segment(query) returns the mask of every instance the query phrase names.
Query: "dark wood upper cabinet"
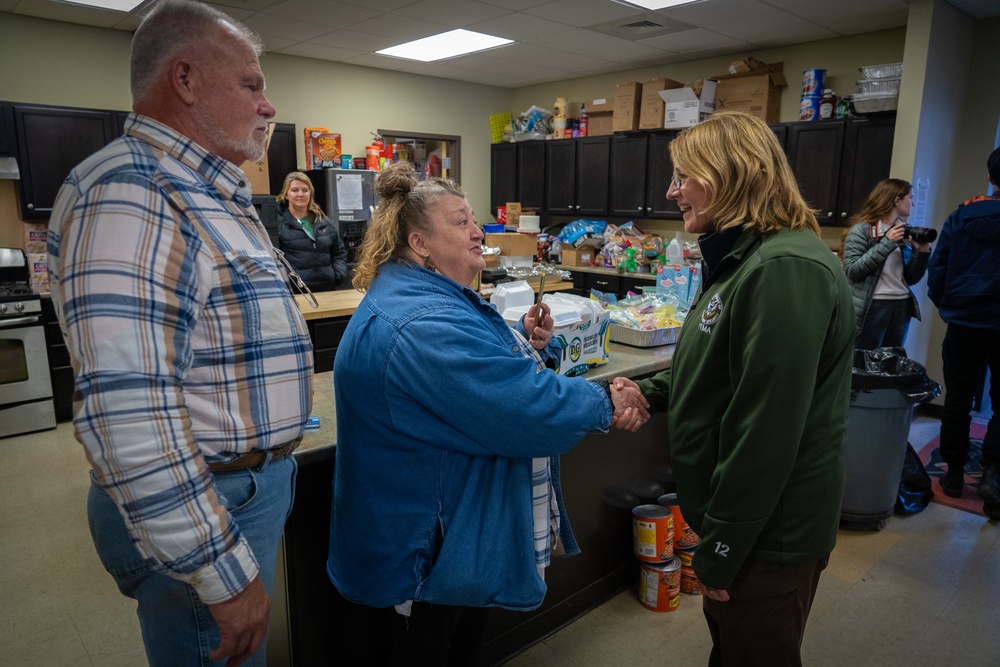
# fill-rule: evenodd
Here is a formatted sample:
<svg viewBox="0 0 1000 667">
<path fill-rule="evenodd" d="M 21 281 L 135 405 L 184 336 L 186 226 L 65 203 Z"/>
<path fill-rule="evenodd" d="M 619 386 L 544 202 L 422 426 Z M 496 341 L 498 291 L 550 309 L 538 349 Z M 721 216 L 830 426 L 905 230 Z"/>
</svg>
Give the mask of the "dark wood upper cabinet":
<svg viewBox="0 0 1000 667">
<path fill-rule="evenodd" d="M 295 124 L 287 123 L 275 123 L 275 125 L 267 151 L 270 194 L 275 196 L 280 194 L 285 178 L 290 172 L 297 171 L 297 163 L 296 144 L 297 140 Z"/>
<path fill-rule="evenodd" d="M 645 203 L 645 216 L 653 218 L 681 218 L 680 208 L 675 201 L 666 199 L 666 195 L 673 175 L 673 165 L 670 157 L 669 146 L 671 141 L 675 138 L 677 133 L 673 131 L 651 134 L 648 139 L 647 170 L 646 198 Z"/>
<path fill-rule="evenodd" d="M 0 102 L 0 156 L 7 157 L 15 155 L 13 112 L 11 103 L 7 102 Z"/>
<path fill-rule="evenodd" d="M 789 128 L 787 151 L 789 162 L 799 184 L 802 195 L 810 205 L 817 209 L 817 218 L 821 225 L 836 224 L 845 130 L 845 123 L 841 121 L 793 123 Z"/>
<path fill-rule="evenodd" d="M 517 174 L 518 180 L 517 189 L 518 197 L 522 210 L 531 209 L 541 212 L 544 206 L 545 180 L 545 141 L 528 141 L 517 145 Z"/>
<path fill-rule="evenodd" d="M 89 156 L 110 142 L 117 135 L 112 111 L 36 105 L 13 104 L 13 109 L 20 173 L 19 186 L 21 217 L 26 220 L 48 219 L 59 189 L 71 170 Z"/>
<path fill-rule="evenodd" d="M 545 212 L 549 214 L 564 215 L 575 215 L 578 211 L 576 182 L 577 162 L 577 141 L 572 139 L 549 140 L 545 144 L 546 157 L 545 164 Z"/>
<path fill-rule="evenodd" d="M 600 217 L 607 215 L 609 198 L 609 182 L 610 138 L 605 136 L 580 138 L 576 140 L 576 215 Z"/>
<path fill-rule="evenodd" d="M 507 202 L 517 201 L 517 177 L 518 173 L 517 154 L 517 143 L 512 143 L 491 144 L 491 188 L 490 201 L 491 209 L 490 214 L 495 217 L 498 207 L 505 206 Z"/>
<path fill-rule="evenodd" d="M 648 144 L 646 134 L 615 135 L 611 141 L 609 215 L 613 217 L 642 218 L 646 216 L 646 181 Z"/>
<path fill-rule="evenodd" d="M 889 177 L 895 126 L 895 117 L 871 117 L 862 119 L 853 119 L 847 123 L 844 145 L 836 220 L 837 224 L 846 224 L 850 216 L 858 212 L 865 198 L 879 181 Z"/>
</svg>

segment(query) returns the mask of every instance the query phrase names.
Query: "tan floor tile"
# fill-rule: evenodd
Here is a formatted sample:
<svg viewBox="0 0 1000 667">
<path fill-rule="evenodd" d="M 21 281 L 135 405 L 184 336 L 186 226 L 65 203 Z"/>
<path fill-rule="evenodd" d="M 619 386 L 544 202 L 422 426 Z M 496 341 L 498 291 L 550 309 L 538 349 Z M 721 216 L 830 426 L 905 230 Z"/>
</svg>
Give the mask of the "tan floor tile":
<svg viewBox="0 0 1000 667">
<path fill-rule="evenodd" d="M 73 621 L 89 655 L 94 659 L 103 659 L 126 651 L 134 653 L 137 649 L 142 652 L 141 629 L 135 612 L 136 603 L 132 600 L 119 595 L 117 601 L 103 608 L 92 610 L 88 613 L 73 617 Z"/>
<path fill-rule="evenodd" d="M 67 622 L 45 628 L 35 628 L 32 632 L 13 641 L 0 641 L 0 664 L 21 667 L 91 667 L 92 663 L 89 656 L 72 623 Z"/>
</svg>

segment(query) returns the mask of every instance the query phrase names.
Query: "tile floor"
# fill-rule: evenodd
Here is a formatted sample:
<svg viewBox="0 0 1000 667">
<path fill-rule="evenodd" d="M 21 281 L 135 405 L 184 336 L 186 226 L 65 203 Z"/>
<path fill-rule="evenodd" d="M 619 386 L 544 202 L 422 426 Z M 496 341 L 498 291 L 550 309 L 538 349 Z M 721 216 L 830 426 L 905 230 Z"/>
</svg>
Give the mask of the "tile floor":
<svg viewBox="0 0 1000 667">
<path fill-rule="evenodd" d="M 817 667 L 866 666 L 891 667 L 1000 666 L 1000 526 L 980 516 L 932 503 L 923 513 L 889 519 L 882 531 L 841 531 L 829 568 L 822 578 L 803 649 L 805 664 Z M 120 596 L 96 558 L 88 532 L 85 509 L 88 465 L 68 423 L 55 430 L 0 440 L 0 563 L 0 591 L 0 665 L 15 667 L 137 667 L 145 664 L 132 602 Z M 511 667 L 634 667 L 638 665 L 705 666 L 710 644 L 697 597 L 683 596 L 679 610 L 664 615 L 648 611 L 637 602 L 635 590 L 627 590 L 507 663 Z M 938 422 L 920 417 L 911 428 L 911 441 L 916 447 L 937 434 Z"/>
</svg>

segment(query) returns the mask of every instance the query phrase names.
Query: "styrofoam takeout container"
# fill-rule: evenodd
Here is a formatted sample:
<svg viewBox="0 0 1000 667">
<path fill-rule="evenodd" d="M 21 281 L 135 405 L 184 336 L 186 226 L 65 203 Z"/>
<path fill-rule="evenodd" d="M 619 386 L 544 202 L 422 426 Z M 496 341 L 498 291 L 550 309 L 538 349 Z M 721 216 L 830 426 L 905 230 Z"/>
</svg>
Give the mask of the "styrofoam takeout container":
<svg viewBox="0 0 1000 667">
<path fill-rule="evenodd" d="M 872 79 L 892 77 L 900 77 L 902 70 L 902 62 L 878 65 L 864 66 L 859 69 L 864 79 Z"/>
</svg>

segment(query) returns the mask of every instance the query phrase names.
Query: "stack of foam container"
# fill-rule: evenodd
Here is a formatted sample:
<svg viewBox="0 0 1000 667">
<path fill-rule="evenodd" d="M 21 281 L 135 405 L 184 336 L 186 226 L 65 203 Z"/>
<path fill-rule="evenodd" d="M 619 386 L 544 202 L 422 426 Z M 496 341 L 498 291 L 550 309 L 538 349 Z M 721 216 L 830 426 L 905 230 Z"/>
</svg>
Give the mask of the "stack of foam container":
<svg viewBox="0 0 1000 667">
<path fill-rule="evenodd" d="M 857 82 L 860 91 L 852 96 L 852 102 L 855 112 L 861 114 L 878 113 L 897 109 L 902 67 L 902 62 L 881 65 L 867 66 L 859 68 L 863 78 Z"/>
</svg>

